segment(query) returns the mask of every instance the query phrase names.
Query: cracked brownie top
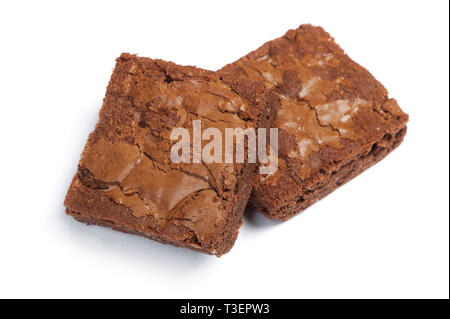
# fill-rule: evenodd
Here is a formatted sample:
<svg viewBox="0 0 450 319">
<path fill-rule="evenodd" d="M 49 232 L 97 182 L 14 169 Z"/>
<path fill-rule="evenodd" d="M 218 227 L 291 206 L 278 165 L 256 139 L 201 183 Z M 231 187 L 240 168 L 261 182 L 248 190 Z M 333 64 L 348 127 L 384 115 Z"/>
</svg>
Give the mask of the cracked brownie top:
<svg viewBox="0 0 450 319">
<path fill-rule="evenodd" d="M 181 67 L 169 62 L 138 57 L 130 54 L 121 54 L 110 81 L 96 128 L 90 136 L 79 163 L 78 180 L 83 186 L 95 190 L 118 205 L 126 206 L 135 217 L 148 217 L 157 221 L 150 233 L 154 235 L 156 230 L 171 226 L 181 226 L 190 230 L 189 234 L 198 246 L 208 246 L 211 253 L 224 253 L 213 248 L 218 233 L 223 233 L 239 224 L 243 208 L 235 216 L 231 216 L 237 203 L 239 181 L 246 163 L 173 163 L 170 158 L 171 147 L 177 142 L 169 138 L 174 127 L 185 128 L 192 134 L 194 120 L 201 120 L 202 128 L 214 127 L 222 132 L 227 128 L 239 128 L 256 127 L 261 114 L 260 104 L 265 85 L 239 81 L 236 77 L 224 75 L 221 79 L 212 72 L 192 67 Z M 185 240 L 178 234 L 171 239 Z M 245 205 L 248 195 L 243 200 Z"/>
<path fill-rule="evenodd" d="M 279 178 L 293 179 L 299 187 L 306 188 L 304 181 L 332 169 L 333 165 L 349 157 L 360 148 L 375 140 L 393 128 L 406 123 L 407 117 L 398 106 L 395 100 L 389 98 L 386 90 L 368 71 L 351 60 L 335 42 L 331 36 L 320 27 L 314 27 L 310 25 L 302 25 L 298 29 L 290 30 L 282 37 L 269 42 L 232 64 L 225 66 L 220 72 L 226 71 L 242 74 L 251 79 L 264 81 L 267 87 L 276 92 L 281 101 L 275 125 L 279 130 L 280 141 L 279 160 L 279 170 L 272 176 L 264 180 L 265 184 L 274 186 Z"/>
</svg>

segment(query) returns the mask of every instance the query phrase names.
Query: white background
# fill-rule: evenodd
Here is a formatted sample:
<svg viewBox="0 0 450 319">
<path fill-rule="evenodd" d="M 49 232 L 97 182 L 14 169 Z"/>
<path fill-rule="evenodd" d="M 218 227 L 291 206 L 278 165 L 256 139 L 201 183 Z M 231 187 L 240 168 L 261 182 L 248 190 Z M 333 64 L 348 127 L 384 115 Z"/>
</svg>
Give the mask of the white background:
<svg viewBox="0 0 450 319">
<path fill-rule="evenodd" d="M 0 178 L 0 297 L 102 297 L 193 298 L 197 297 L 344 298 L 449 297 L 449 33 L 448 1 L 232 1 L 220 2 L 163 1 L 159 2 L 107 1 L 40 2 L 2 1 L 0 5 L 0 93 L 1 119 Z M 94 127 L 115 59 L 123 51 L 215 70 L 302 23 L 322 25 L 353 59 L 370 70 L 411 117 L 405 142 L 383 161 L 296 217 L 284 223 L 269 221 L 257 213 L 247 215 L 236 244 L 229 254 L 219 258 L 161 244 L 146 239 L 76 222 L 64 214 L 63 201 L 88 134 Z"/>
</svg>

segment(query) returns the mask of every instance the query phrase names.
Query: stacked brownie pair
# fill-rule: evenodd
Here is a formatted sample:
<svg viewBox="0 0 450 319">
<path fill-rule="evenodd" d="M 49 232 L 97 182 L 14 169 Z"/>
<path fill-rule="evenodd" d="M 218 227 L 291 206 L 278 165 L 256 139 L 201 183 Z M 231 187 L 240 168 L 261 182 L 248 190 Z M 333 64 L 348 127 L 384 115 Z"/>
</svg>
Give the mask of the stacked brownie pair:
<svg viewBox="0 0 450 319">
<path fill-rule="evenodd" d="M 250 205 L 272 219 L 287 220 L 381 159 L 400 144 L 405 134 L 408 117 L 388 95 L 386 89 L 363 68 L 351 60 L 322 28 L 304 25 L 268 43 L 237 61 L 215 72 L 124 54 L 118 59 L 108 87 L 96 128 L 90 135 L 65 201 L 66 212 L 79 221 L 106 226 L 163 242 L 219 256 L 229 251 L 237 237 L 245 206 Z M 201 159 L 179 162 L 174 162 L 170 156 L 172 147 L 177 141 L 170 137 L 175 128 L 184 128 L 192 136 L 194 132 L 193 121 L 201 121 L 202 129 L 214 128 L 225 134 L 226 128 L 256 129 L 278 127 L 278 168 L 267 175 L 259 175 L 258 164 L 251 161 L 217 163 Z M 245 142 L 246 154 L 251 145 Z"/>
</svg>

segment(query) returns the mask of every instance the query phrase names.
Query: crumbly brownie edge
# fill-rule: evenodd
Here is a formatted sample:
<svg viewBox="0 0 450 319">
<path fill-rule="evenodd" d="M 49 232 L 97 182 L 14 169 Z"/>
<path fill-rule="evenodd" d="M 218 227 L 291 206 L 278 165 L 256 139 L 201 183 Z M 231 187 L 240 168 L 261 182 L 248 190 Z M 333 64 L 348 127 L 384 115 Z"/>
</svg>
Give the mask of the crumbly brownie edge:
<svg viewBox="0 0 450 319">
<path fill-rule="evenodd" d="M 143 217 L 139 218 L 134 216 L 132 211 L 127 206 L 116 203 L 106 197 L 101 195 L 97 190 L 90 188 L 82 184 L 77 173 L 71 184 L 64 203 L 66 207 L 66 213 L 79 221 L 91 224 L 108 227 L 125 232 L 137 234 L 165 243 L 169 243 L 176 246 L 188 248 L 210 254 L 213 253 L 205 249 L 193 241 L 169 240 L 164 233 L 158 232 L 155 220 L 150 217 Z M 173 231 L 182 233 L 188 231 L 187 229 L 177 228 L 176 224 L 173 224 Z"/>
<path fill-rule="evenodd" d="M 266 201 L 257 200 L 263 198 L 261 194 L 252 194 L 250 201 L 249 206 L 263 213 L 266 217 L 276 220 L 285 221 L 298 214 L 310 206 L 352 179 L 384 158 L 401 144 L 408 128 L 405 126 L 394 132 L 390 133 L 386 133 L 384 137 L 362 149 L 359 154 L 349 161 L 343 164 L 328 177 L 325 183 L 316 188 L 307 190 L 298 194 L 296 201 L 288 200 L 279 202 L 277 206 L 270 206 Z"/>
<path fill-rule="evenodd" d="M 228 224 L 230 225 L 229 229 L 224 233 L 229 235 L 225 237 L 223 248 L 220 254 L 224 254 L 231 249 L 237 237 L 242 221 L 242 216 L 250 198 L 253 187 L 256 182 L 258 175 L 257 171 L 258 167 L 257 164 L 248 164 L 243 167 L 242 172 L 238 181 L 238 185 L 236 188 L 237 197 L 231 218 L 231 220 Z M 266 92 L 263 96 L 263 101 L 261 101 L 261 112 L 257 126 L 265 128 L 270 128 L 274 121 L 278 99 L 272 92 Z M 235 85 L 243 79 L 235 80 Z M 227 84 L 231 85 L 233 84 L 229 83 Z"/>
</svg>

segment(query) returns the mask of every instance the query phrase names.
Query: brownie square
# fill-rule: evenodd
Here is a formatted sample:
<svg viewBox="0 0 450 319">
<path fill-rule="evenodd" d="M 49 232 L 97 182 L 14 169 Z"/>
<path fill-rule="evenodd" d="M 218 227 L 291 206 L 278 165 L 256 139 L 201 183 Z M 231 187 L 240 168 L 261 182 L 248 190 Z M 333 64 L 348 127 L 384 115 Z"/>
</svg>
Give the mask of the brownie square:
<svg viewBox="0 0 450 319">
<path fill-rule="evenodd" d="M 255 184 L 250 201 L 252 206 L 270 218 L 284 220 L 292 217 L 383 158 L 401 143 L 405 134 L 408 117 L 400 108 L 395 100 L 388 97 L 388 92 L 368 71 L 350 59 L 327 32 L 321 28 L 308 25 L 303 25 L 294 30 L 290 30 L 282 37 L 269 42 L 230 65 L 225 66 L 219 73 L 224 71 L 242 75 L 254 80 L 264 81 L 267 87 L 277 94 L 280 100 L 275 126 L 279 128 L 279 167 L 275 174 L 260 180 Z"/>
<path fill-rule="evenodd" d="M 201 120 L 202 130 L 211 127 L 217 128 L 222 132 L 227 127 L 253 128 L 270 126 L 273 122 L 277 98 L 266 90 L 263 84 L 254 82 L 238 76 L 222 74 L 220 78 L 213 72 L 123 53 L 117 60 L 106 94 L 95 130 L 90 135 L 65 200 L 66 212 L 78 221 L 110 227 L 124 232 L 141 235 L 161 242 L 189 248 L 198 251 L 219 256 L 229 251 L 237 237 L 244 209 L 256 178 L 256 163 L 192 163 L 174 163 L 170 157 L 171 146 L 178 141 L 169 139 L 174 127 L 185 128 L 192 133 L 194 120 Z"/>
</svg>

